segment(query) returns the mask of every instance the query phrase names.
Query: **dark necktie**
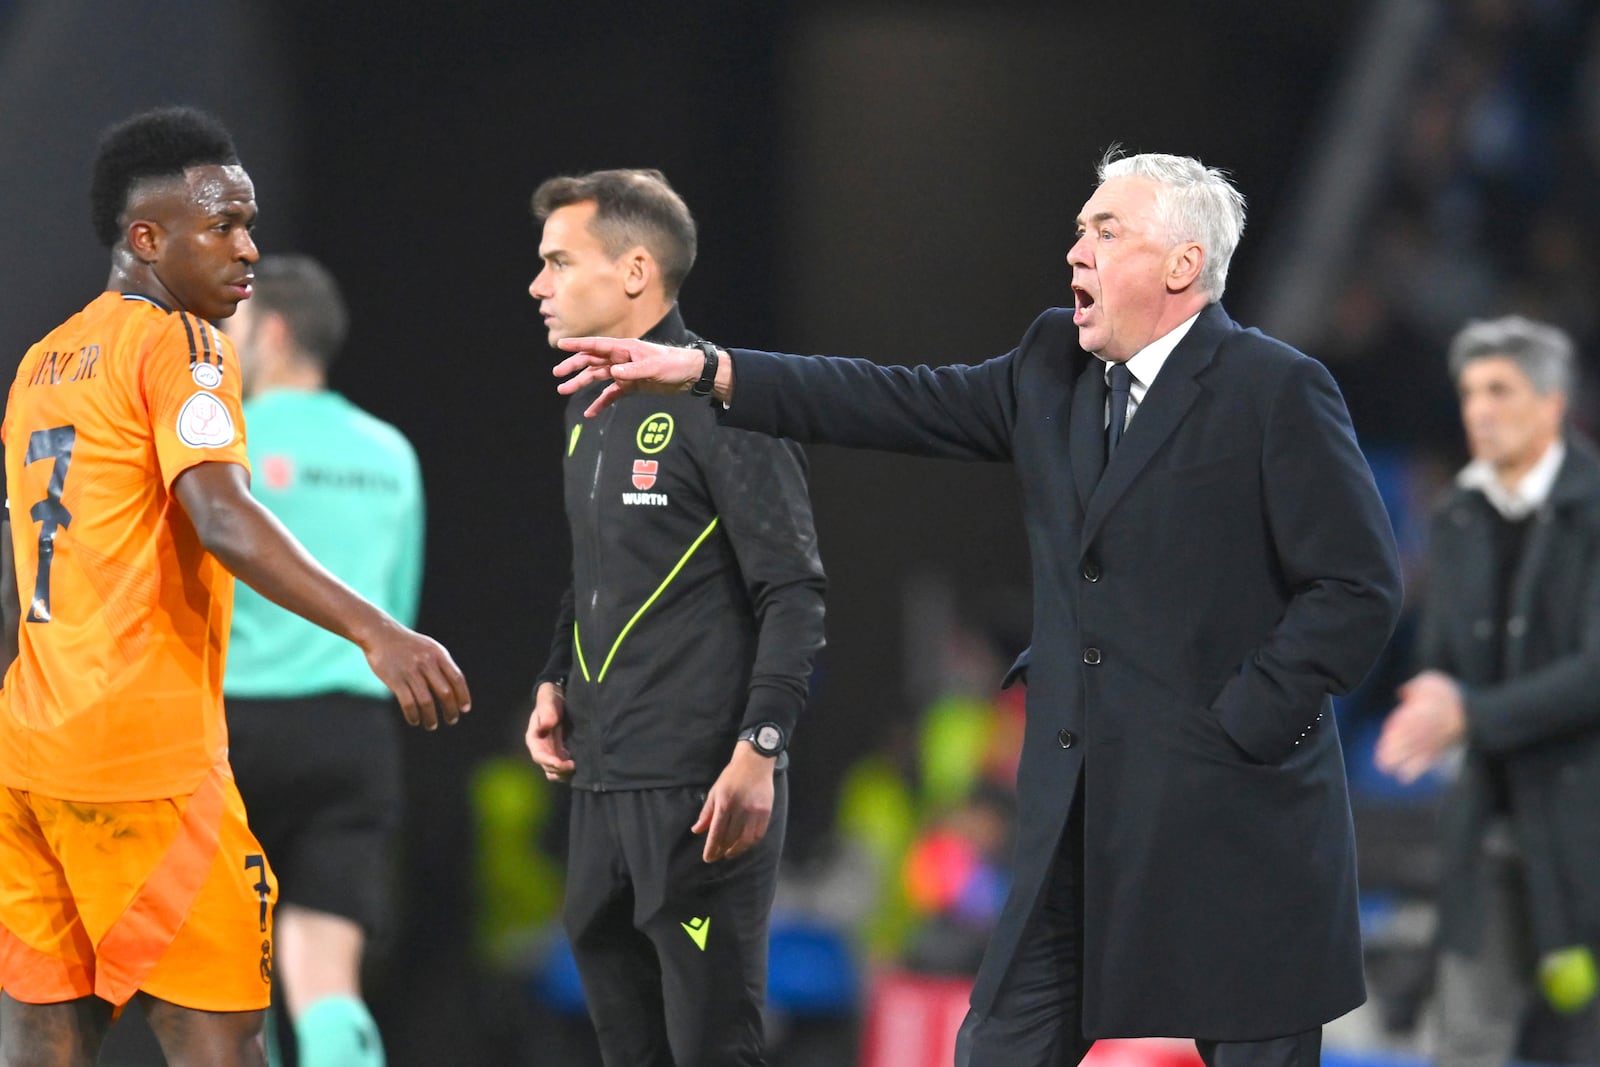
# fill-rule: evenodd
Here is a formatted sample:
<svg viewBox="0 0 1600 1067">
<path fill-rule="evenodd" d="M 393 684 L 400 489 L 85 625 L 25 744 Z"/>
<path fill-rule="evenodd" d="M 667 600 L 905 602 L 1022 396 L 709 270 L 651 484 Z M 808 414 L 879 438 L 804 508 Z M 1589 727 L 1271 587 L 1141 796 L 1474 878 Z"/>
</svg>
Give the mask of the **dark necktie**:
<svg viewBox="0 0 1600 1067">
<path fill-rule="evenodd" d="M 1124 362 L 1112 362 L 1109 368 L 1110 398 L 1110 412 L 1107 430 L 1108 434 L 1107 458 L 1114 451 L 1123 435 L 1131 392 L 1132 377 L 1131 372 Z"/>
</svg>

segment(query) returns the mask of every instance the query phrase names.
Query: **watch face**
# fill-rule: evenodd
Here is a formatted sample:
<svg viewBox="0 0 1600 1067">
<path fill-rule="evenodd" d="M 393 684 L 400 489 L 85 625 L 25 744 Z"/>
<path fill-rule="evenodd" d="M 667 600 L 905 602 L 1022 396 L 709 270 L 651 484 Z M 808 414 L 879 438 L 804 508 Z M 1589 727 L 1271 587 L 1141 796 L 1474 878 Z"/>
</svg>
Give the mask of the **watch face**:
<svg viewBox="0 0 1600 1067">
<path fill-rule="evenodd" d="M 774 725 L 765 725 L 758 728 L 755 734 L 756 745 L 765 752 L 776 753 L 782 748 L 782 732 Z"/>
</svg>

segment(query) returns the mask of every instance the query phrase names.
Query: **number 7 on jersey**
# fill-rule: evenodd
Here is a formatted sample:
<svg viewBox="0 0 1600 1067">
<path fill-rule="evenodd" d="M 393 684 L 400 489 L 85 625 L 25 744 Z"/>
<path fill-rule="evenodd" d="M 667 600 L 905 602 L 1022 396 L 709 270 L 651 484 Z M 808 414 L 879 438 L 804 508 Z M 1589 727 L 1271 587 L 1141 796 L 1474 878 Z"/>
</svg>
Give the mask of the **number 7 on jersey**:
<svg viewBox="0 0 1600 1067">
<path fill-rule="evenodd" d="M 35 587 L 26 622 L 49 622 L 51 618 L 49 583 L 55 536 L 58 530 L 70 526 L 72 515 L 60 501 L 75 445 L 75 426 L 68 425 L 32 432 L 25 457 L 25 466 L 48 459 L 54 462 L 45 498 L 34 504 L 29 515 L 40 524 Z"/>
</svg>

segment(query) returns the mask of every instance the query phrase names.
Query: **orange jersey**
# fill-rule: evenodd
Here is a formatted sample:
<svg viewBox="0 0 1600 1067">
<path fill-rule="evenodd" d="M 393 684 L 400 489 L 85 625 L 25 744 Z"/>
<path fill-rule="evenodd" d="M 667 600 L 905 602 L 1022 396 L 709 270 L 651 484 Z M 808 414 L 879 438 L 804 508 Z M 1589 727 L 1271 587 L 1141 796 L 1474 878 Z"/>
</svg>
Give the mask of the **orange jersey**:
<svg viewBox="0 0 1600 1067">
<path fill-rule="evenodd" d="M 247 464 L 237 359 L 231 344 L 211 323 L 131 294 L 106 292 L 28 351 L 11 388 L 3 426 L 6 483 L 22 619 L 18 655 L 0 689 L 0 785 L 65 799 L 108 802 L 188 795 L 227 754 L 221 688 L 233 597 L 233 578 L 204 547 L 170 487 L 192 465 L 214 460 Z"/>
</svg>

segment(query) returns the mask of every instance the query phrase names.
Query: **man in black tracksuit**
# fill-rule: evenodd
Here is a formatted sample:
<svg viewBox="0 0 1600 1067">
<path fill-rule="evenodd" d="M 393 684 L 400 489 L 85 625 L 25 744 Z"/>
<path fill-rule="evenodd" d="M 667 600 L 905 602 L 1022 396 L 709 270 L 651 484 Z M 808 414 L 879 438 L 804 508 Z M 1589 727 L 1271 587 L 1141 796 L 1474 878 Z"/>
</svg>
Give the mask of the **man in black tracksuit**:
<svg viewBox="0 0 1600 1067">
<path fill-rule="evenodd" d="M 592 396 L 573 397 L 564 420 L 565 503 L 573 541 L 572 584 L 563 599 L 550 658 L 540 677 L 526 739 L 533 758 L 551 780 L 569 780 L 574 788 L 564 919 L 607 1067 L 704 1067 L 761 1064 L 767 929 L 786 817 L 785 748 L 804 701 L 813 657 L 823 644 L 823 579 L 801 453 L 794 443 L 720 427 L 704 396 L 631 397 L 592 420 L 581 416 Z M 699 340 L 683 326 L 674 298 L 695 257 L 695 228 L 686 206 L 657 171 L 604 171 L 544 182 L 534 196 L 544 267 L 531 285 L 553 344 L 562 337 L 607 333 L 685 345 Z"/>
</svg>

